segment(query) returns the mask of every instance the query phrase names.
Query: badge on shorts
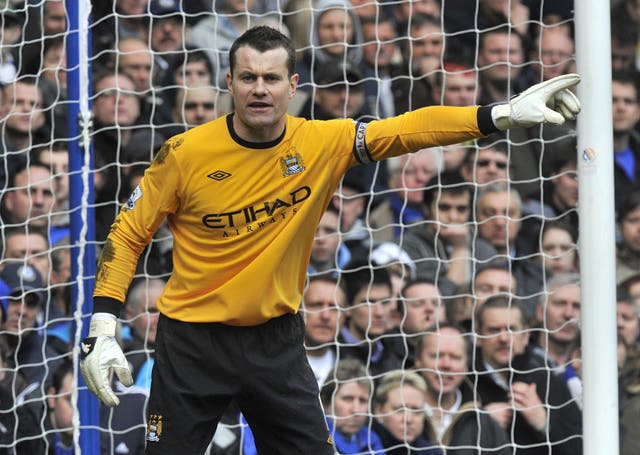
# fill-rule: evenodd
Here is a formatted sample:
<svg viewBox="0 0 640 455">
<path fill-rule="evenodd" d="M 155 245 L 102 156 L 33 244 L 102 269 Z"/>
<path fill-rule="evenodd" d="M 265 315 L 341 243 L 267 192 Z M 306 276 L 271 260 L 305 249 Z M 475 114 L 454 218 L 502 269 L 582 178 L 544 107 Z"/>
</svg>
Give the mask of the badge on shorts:
<svg viewBox="0 0 640 455">
<path fill-rule="evenodd" d="M 149 417 L 149 421 L 147 425 L 147 432 L 146 440 L 150 442 L 159 442 L 162 431 L 162 415 L 150 414 Z"/>
</svg>

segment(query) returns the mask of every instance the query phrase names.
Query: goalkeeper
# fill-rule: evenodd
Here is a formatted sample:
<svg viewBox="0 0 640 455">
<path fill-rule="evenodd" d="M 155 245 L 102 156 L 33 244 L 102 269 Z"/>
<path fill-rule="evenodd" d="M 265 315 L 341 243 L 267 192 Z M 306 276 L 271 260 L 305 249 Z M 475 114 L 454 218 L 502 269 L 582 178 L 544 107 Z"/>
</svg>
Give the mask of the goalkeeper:
<svg viewBox="0 0 640 455">
<path fill-rule="evenodd" d="M 334 450 L 318 397 L 318 385 L 306 359 L 303 343 L 304 325 L 299 310 L 315 229 L 344 172 L 352 166 L 435 146 L 461 142 L 513 127 L 528 127 L 545 122 L 557 124 L 576 117 L 581 105 L 569 89 L 580 81 L 577 74 L 566 75 L 535 85 L 506 104 L 481 107 L 428 107 L 383 120 L 361 123 L 346 119 L 323 121 L 307 120 L 287 115 L 288 105 L 296 90 L 299 75 L 294 74 L 295 50 L 290 40 L 275 29 L 263 26 L 248 29 L 230 48 L 230 72 L 226 78 L 235 109 L 233 113 L 169 139 L 159 151 L 141 181 L 114 222 L 99 260 L 95 286 L 93 311 L 88 338 L 82 341 L 81 371 L 89 389 L 110 407 L 120 402 L 110 387 L 110 375 L 113 371 L 126 386 L 133 382 L 124 356 L 114 337 L 116 322 L 140 253 L 165 218 L 174 236 L 173 273 L 157 305 L 160 312 L 148 413 L 147 454 L 203 453 L 231 399 L 236 400 L 253 431 L 259 453 L 302 454 L 334 454 Z"/>
</svg>

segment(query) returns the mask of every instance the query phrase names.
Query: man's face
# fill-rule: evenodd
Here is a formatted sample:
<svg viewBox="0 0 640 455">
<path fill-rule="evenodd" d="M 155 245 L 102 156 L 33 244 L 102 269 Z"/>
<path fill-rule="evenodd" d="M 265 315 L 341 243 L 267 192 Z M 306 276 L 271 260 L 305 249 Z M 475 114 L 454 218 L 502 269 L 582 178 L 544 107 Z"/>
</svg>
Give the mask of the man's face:
<svg viewBox="0 0 640 455">
<path fill-rule="evenodd" d="M 130 325 L 133 336 L 140 341 L 146 341 L 149 346 L 153 346 L 156 340 L 157 328 L 159 315 L 157 304 L 165 286 L 161 283 L 153 281 L 149 283 L 149 288 L 141 294 L 141 301 L 137 302 L 130 310 L 127 315 L 131 320 Z"/>
<path fill-rule="evenodd" d="M 316 92 L 316 104 L 321 107 L 324 112 L 328 114 L 333 118 L 355 118 L 362 108 L 365 101 L 364 91 L 362 86 L 350 86 L 348 89 L 346 85 L 337 85 L 323 88 L 318 88 Z"/>
<path fill-rule="evenodd" d="M 7 238 L 5 246 L 5 259 L 26 262 L 37 270 L 44 281 L 48 280 L 51 269 L 51 265 L 49 257 L 47 240 L 39 234 L 33 233 L 29 234 L 15 233 Z"/>
<path fill-rule="evenodd" d="M 508 178 L 508 158 L 506 154 L 490 147 L 477 150 L 477 156 L 470 163 L 469 170 L 465 165 L 465 178 L 469 180 L 472 178 L 476 184 L 483 185 L 498 181 L 506 181 Z"/>
<path fill-rule="evenodd" d="M 408 384 L 404 384 L 392 389 L 389 393 L 387 400 L 384 404 L 376 406 L 375 414 L 380 422 L 397 440 L 409 443 L 413 442 L 416 438 L 422 434 L 424 428 L 425 414 L 424 406 L 425 402 L 424 394 L 418 389 Z"/>
<path fill-rule="evenodd" d="M 463 381 L 467 372 L 467 357 L 466 346 L 463 336 L 455 329 L 448 327 L 444 327 L 437 333 L 428 333 L 424 335 L 422 352 L 415 362 L 415 367 L 419 369 L 427 384 L 429 392 L 432 396 L 443 397 L 454 394 Z"/>
<path fill-rule="evenodd" d="M 135 87 L 132 81 L 126 76 L 111 75 L 103 78 L 96 84 L 95 90 L 96 96 L 93 106 L 94 115 L 97 121 L 102 124 L 108 126 L 118 125 L 121 126 L 130 126 L 134 124 L 140 113 L 140 107 L 138 98 L 135 94 Z"/>
<path fill-rule="evenodd" d="M 434 93 L 434 100 L 441 100 L 440 104 L 450 106 L 466 106 L 475 105 L 478 93 L 475 73 L 471 72 L 457 73 L 448 73 L 443 76 L 444 88 L 436 87 L 437 90 Z"/>
<path fill-rule="evenodd" d="M 216 102 L 218 94 L 217 90 L 209 86 L 202 87 L 186 87 L 181 90 L 182 96 L 178 97 L 174 106 L 174 119 L 181 123 L 183 122 L 190 126 L 197 126 L 213 120 L 217 117 L 216 106 Z"/>
<path fill-rule="evenodd" d="M 312 262 L 319 264 L 331 262 L 335 260 L 336 254 L 340 242 L 338 214 L 330 211 L 325 211 L 318 225 L 312 248 L 311 256 Z"/>
<path fill-rule="evenodd" d="M 481 77 L 486 80 L 495 83 L 505 83 L 510 80 L 514 80 L 519 74 L 521 70 L 520 66 L 523 62 L 523 51 L 521 42 L 519 37 L 514 34 L 498 33 L 488 33 L 485 38 L 483 47 L 479 50 L 478 59 L 478 65 L 481 70 Z"/>
<path fill-rule="evenodd" d="M 363 46 L 363 59 L 369 66 L 373 66 L 379 68 L 386 68 L 390 66 L 398 48 L 394 41 L 397 36 L 395 29 L 390 21 L 386 21 L 378 24 L 372 23 L 368 23 L 363 26 L 364 45 Z"/>
<path fill-rule="evenodd" d="M 439 292 L 435 285 L 428 283 L 417 283 L 405 289 L 403 296 L 404 297 L 405 317 L 403 318 L 402 327 L 403 332 L 409 334 L 416 334 L 426 330 L 438 320 L 438 314 L 442 312 L 441 303 L 441 297 Z"/>
<path fill-rule="evenodd" d="M 440 17 L 441 13 L 440 5 L 437 0 L 410 0 L 408 1 L 404 1 L 399 4 L 401 15 L 400 21 L 406 21 L 417 13 L 423 13 L 438 18 Z"/>
<path fill-rule="evenodd" d="M 551 180 L 553 187 L 553 199 L 556 205 L 567 210 L 577 206 L 579 194 L 579 186 L 575 164 L 571 163 L 562 167 L 557 174 L 553 175 Z"/>
<path fill-rule="evenodd" d="M 189 62 L 185 65 L 179 67 L 174 73 L 174 76 L 177 86 L 188 86 L 211 85 L 211 80 L 212 76 L 205 62 L 200 60 Z"/>
<path fill-rule="evenodd" d="M 516 290 L 515 281 L 508 270 L 496 269 L 488 268 L 477 273 L 473 283 L 473 292 L 477 299 L 477 305 L 480 306 L 490 297 L 498 295 L 503 295 L 507 296 L 515 294 Z"/>
<path fill-rule="evenodd" d="M 287 66 L 287 53 L 284 48 L 273 49 L 262 53 L 248 46 L 243 46 L 237 50 L 235 68 L 227 76 L 228 87 L 233 100 L 235 110 L 234 125 L 237 134 L 245 140 L 267 141 L 276 139 L 283 131 L 289 102 L 294 95 L 298 80 L 298 74 L 289 76 Z"/>
<path fill-rule="evenodd" d="M 370 395 L 370 390 L 355 381 L 350 381 L 340 385 L 334 396 L 332 406 L 328 407 L 327 414 L 332 416 L 337 430 L 341 433 L 347 436 L 356 434 L 365 424 L 367 419 L 368 407 Z"/>
<path fill-rule="evenodd" d="M 633 129 L 640 119 L 640 105 L 638 102 L 636 89 L 634 85 L 630 83 L 622 83 L 614 80 L 612 83 L 612 106 L 613 118 L 612 120 L 614 133 L 627 133 L 633 130 Z"/>
<path fill-rule="evenodd" d="M 333 199 L 333 204 L 340 213 L 341 225 L 341 232 L 345 233 L 349 231 L 363 212 L 365 207 L 365 197 L 352 188 L 343 185 L 340 191 L 340 196 L 336 195 Z"/>
<path fill-rule="evenodd" d="M 183 36 L 182 19 L 177 15 L 154 18 L 152 20 L 151 35 L 151 46 L 154 51 L 159 53 L 175 51 L 181 49 L 183 46 Z"/>
<path fill-rule="evenodd" d="M 64 46 L 60 45 L 61 46 L 53 46 L 47 50 L 43 57 L 42 77 L 59 86 L 64 91 L 66 91 L 67 84 L 66 73 L 67 75 L 66 66 L 66 56 Z"/>
<path fill-rule="evenodd" d="M 640 206 L 629 212 L 624 218 L 620 224 L 621 232 L 624 246 L 632 251 L 637 253 L 640 252 Z"/>
<path fill-rule="evenodd" d="M 622 337 L 627 346 L 633 346 L 638 341 L 638 337 L 640 334 L 640 323 L 635 305 L 629 302 L 623 301 L 619 301 L 616 306 L 617 324 L 617 331 L 619 336 Z"/>
<path fill-rule="evenodd" d="M 436 194 L 435 200 L 431 203 L 429 211 L 429 217 L 439 223 L 426 225 L 435 232 L 437 231 L 440 238 L 447 244 L 457 243 L 455 238 L 467 239 L 469 235 L 469 228 L 466 223 L 469 221 L 471 198 L 470 192 L 465 192 L 461 194 L 456 194 L 443 190 L 440 194 Z"/>
<path fill-rule="evenodd" d="M 541 248 L 544 255 L 544 261 L 545 269 L 553 274 L 565 272 L 574 272 L 576 268 L 575 264 L 576 258 L 576 252 L 572 237 L 566 230 L 557 228 L 550 228 L 545 231 L 541 240 Z"/>
<path fill-rule="evenodd" d="M 74 408 L 71 402 L 71 398 L 74 385 L 73 374 L 67 374 L 63 380 L 60 389 L 56 392 L 51 386 L 47 395 L 47 400 L 49 408 L 52 412 L 51 421 L 54 429 L 60 431 L 64 434 L 63 438 L 65 437 L 69 439 L 73 437 L 73 420 Z"/>
<path fill-rule="evenodd" d="M 46 168 L 39 166 L 33 166 L 24 170 L 15 176 L 15 188 L 7 193 L 5 201 L 5 205 L 15 223 L 23 223 L 27 222 L 33 226 L 45 226 L 48 222 L 48 217 L 51 213 L 51 209 L 54 201 L 51 174 Z"/>
<path fill-rule="evenodd" d="M 318 39 L 319 44 L 326 53 L 336 56 L 342 56 L 347 50 L 346 45 L 353 42 L 354 30 L 352 17 L 347 10 L 341 9 L 331 9 L 321 14 L 317 27 Z"/>
<path fill-rule="evenodd" d="M 566 285 L 552 289 L 547 301 L 538 304 L 537 311 L 537 319 L 548 332 L 550 339 L 559 344 L 567 345 L 574 342 L 579 331 L 579 322 L 581 305 L 580 302 L 580 287 L 577 285 Z"/>
<path fill-rule="evenodd" d="M 66 201 L 69 196 L 69 172 L 68 168 L 69 158 L 68 150 L 63 148 L 60 148 L 52 150 L 44 150 L 40 153 L 39 158 L 42 163 L 49 166 L 53 171 L 53 177 L 56 181 L 55 196 L 57 202 Z"/>
<path fill-rule="evenodd" d="M 478 231 L 481 237 L 492 245 L 499 252 L 506 252 L 512 244 L 513 245 L 519 232 L 521 225 L 521 212 L 519 204 L 515 197 L 511 196 L 509 191 L 496 192 L 486 193 L 481 199 L 478 205 Z"/>
<path fill-rule="evenodd" d="M 411 57 L 414 59 L 419 59 L 423 57 L 431 57 L 439 59 L 441 58 L 444 47 L 444 38 L 441 27 L 429 24 L 427 24 L 417 28 L 412 28 L 411 33 L 411 39 L 410 44 L 412 52 Z"/>
<path fill-rule="evenodd" d="M 523 316 L 519 308 L 491 308 L 484 311 L 481 331 L 477 339 L 477 343 L 481 349 L 482 356 L 485 362 L 495 369 L 509 368 L 512 360 L 514 356 L 523 352 L 528 342 L 528 332 L 525 331 L 522 321 Z"/>
<path fill-rule="evenodd" d="M 542 67 L 534 64 L 534 68 L 538 73 L 538 77 L 542 71 L 542 80 L 548 80 L 554 77 L 569 73 L 573 62 L 572 58 L 574 50 L 573 40 L 568 36 L 569 31 L 559 30 L 543 29 L 539 44 L 540 50 L 531 52 L 531 61 L 542 61 Z"/>
<path fill-rule="evenodd" d="M 344 292 L 337 284 L 330 281 L 317 280 L 310 282 L 303 298 L 303 313 L 306 325 L 305 342 L 307 348 L 322 347 L 335 342 L 342 321 L 340 309 L 344 307 L 345 303 L 345 296 Z"/>
<path fill-rule="evenodd" d="M 28 293 L 22 298 L 14 297 L 9 300 L 7 312 L 7 318 L 2 328 L 10 334 L 17 335 L 28 329 L 33 329 L 37 323 L 37 317 L 41 308 L 36 296 L 32 293 Z"/>
<path fill-rule="evenodd" d="M 361 339 L 373 339 L 382 335 L 386 332 L 391 317 L 392 305 L 391 291 L 390 287 L 380 284 L 375 284 L 366 287 L 356 294 L 350 308 L 346 313 L 349 318 L 348 326 L 353 335 Z"/>
<path fill-rule="evenodd" d="M 134 83 L 136 92 L 140 95 L 147 93 L 150 89 L 152 80 L 153 58 L 150 50 L 142 43 L 134 40 L 130 40 L 122 43 L 119 48 L 119 56 L 118 58 L 119 70 L 130 77 Z"/>
<path fill-rule="evenodd" d="M 4 112 L 8 114 L 5 120 L 6 127 L 10 129 L 14 134 L 27 135 L 43 126 L 45 121 L 45 117 L 39 105 L 42 99 L 39 89 L 34 85 L 18 81 L 9 85 L 4 88 L 5 98 Z"/>
<path fill-rule="evenodd" d="M 60 0 L 45 0 L 44 4 L 43 20 L 42 27 L 43 25 L 43 36 L 49 36 L 63 34 L 66 30 L 66 15 L 64 2 Z"/>
<path fill-rule="evenodd" d="M 401 199 L 413 204 L 421 204 L 423 200 L 423 195 L 424 189 L 427 183 L 437 172 L 437 164 L 434 155 L 429 151 L 424 150 L 410 155 L 404 155 L 400 162 L 399 168 L 391 178 L 389 186 L 393 189 L 397 189 Z"/>
</svg>

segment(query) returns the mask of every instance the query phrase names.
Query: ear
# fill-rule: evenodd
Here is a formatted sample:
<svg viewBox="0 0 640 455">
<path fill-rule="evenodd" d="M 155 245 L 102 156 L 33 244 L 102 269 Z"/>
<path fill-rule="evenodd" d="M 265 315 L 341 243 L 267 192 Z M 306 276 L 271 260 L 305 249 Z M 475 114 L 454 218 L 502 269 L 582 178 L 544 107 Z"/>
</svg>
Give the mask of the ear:
<svg viewBox="0 0 640 455">
<path fill-rule="evenodd" d="M 232 74 L 231 72 L 227 72 L 226 76 L 227 86 L 230 94 L 233 94 L 232 81 L 233 79 Z"/>
<path fill-rule="evenodd" d="M 294 73 L 290 78 L 289 84 L 290 82 L 289 93 L 289 99 L 292 99 L 295 94 L 299 81 L 299 75 L 298 73 Z"/>
</svg>

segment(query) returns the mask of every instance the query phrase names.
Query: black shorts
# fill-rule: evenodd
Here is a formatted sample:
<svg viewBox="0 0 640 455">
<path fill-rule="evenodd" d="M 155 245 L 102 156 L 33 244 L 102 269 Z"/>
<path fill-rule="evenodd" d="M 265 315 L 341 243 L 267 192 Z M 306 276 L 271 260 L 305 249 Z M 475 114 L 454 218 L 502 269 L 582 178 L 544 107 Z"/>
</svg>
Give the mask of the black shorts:
<svg viewBox="0 0 640 455">
<path fill-rule="evenodd" d="M 316 379 L 308 363 L 303 343 L 304 325 L 301 314 L 278 317 L 259 326 L 238 327 L 215 323 L 186 323 L 160 315 L 148 412 L 146 454 L 202 454 L 211 440 L 220 419 L 231 400 L 235 399 L 252 430 L 259 454 L 334 454 L 321 404 Z"/>
</svg>

